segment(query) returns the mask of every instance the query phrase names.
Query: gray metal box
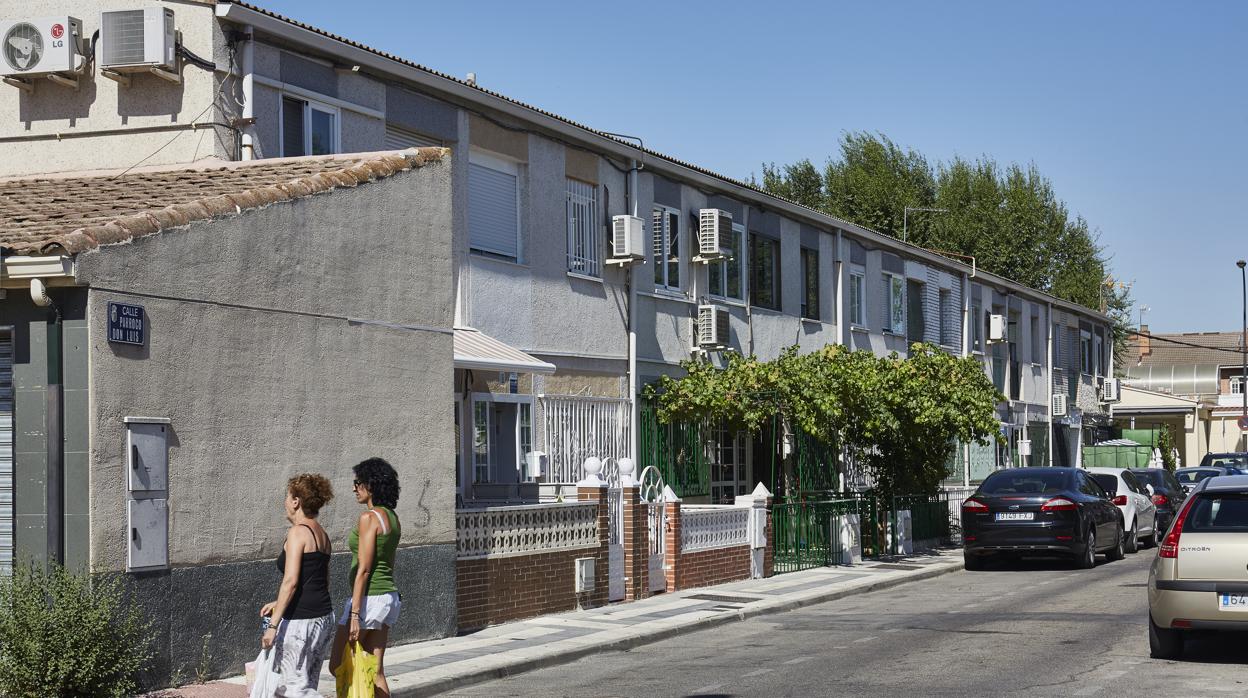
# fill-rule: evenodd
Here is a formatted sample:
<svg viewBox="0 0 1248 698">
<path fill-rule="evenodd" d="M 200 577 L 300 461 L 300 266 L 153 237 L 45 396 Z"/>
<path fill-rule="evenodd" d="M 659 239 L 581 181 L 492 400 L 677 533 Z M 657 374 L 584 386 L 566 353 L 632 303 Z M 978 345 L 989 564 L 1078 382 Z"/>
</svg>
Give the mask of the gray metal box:
<svg viewBox="0 0 1248 698">
<path fill-rule="evenodd" d="M 168 568 L 168 504 L 166 499 L 137 499 L 128 501 L 128 525 L 127 530 L 128 542 L 127 571 L 137 571 Z"/>
<path fill-rule="evenodd" d="M 124 417 L 127 429 L 127 456 L 128 490 L 132 492 L 165 491 L 168 489 L 168 432 L 170 420 L 162 418 Z"/>
</svg>

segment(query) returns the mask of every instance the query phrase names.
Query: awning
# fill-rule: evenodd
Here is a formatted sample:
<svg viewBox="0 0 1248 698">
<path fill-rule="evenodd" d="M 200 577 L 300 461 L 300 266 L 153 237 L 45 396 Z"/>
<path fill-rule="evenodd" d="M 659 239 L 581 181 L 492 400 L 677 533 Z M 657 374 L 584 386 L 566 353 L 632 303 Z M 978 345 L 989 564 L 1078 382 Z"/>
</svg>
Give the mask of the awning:
<svg viewBox="0 0 1248 698">
<path fill-rule="evenodd" d="M 472 328 L 456 327 L 453 332 L 454 367 L 458 369 L 467 369 L 529 373 L 551 374 L 555 372 L 556 367 L 552 364 L 545 362 Z"/>
</svg>

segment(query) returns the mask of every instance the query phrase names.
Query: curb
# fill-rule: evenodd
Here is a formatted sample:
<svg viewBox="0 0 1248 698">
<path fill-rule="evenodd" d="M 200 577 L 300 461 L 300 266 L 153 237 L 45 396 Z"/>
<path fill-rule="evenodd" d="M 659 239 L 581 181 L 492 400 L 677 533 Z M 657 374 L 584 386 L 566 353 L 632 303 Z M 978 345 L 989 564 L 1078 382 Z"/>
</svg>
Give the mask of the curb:
<svg viewBox="0 0 1248 698">
<path fill-rule="evenodd" d="M 869 593 L 917 581 L 930 579 L 963 569 L 960 558 L 956 563 L 944 564 L 934 568 L 911 572 L 906 575 L 789 600 L 780 600 L 694 621 L 675 627 L 659 629 L 604 642 L 596 645 L 559 651 L 545 656 L 528 659 L 520 659 L 502 666 L 468 672 L 464 674 L 391 689 L 393 698 L 409 698 L 432 695 L 475 684 L 572 662 L 585 657 L 605 652 L 625 650 L 697 631 L 761 616 L 785 612 L 854 595 Z"/>
</svg>

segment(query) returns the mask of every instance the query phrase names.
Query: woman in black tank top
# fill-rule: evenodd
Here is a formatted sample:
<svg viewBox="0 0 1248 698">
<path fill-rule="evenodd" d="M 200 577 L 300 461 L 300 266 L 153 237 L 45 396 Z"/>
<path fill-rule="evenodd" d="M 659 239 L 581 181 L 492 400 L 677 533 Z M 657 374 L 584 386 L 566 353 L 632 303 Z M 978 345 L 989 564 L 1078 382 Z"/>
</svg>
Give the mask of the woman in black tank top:
<svg viewBox="0 0 1248 698">
<path fill-rule="evenodd" d="M 276 647 L 275 667 L 281 674 L 282 696 L 320 696 L 317 691 L 320 673 L 335 626 L 328 586 L 328 575 L 331 547 L 329 538 L 316 520 L 320 508 L 332 498 L 332 489 L 327 479 L 317 474 L 303 474 L 289 479 L 285 501 L 286 518 L 292 524 L 287 532 L 284 548 L 277 558 L 277 568 L 283 574 L 277 600 L 263 606 L 260 615 L 273 619 L 261 638 L 262 648 Z"/>
</svg>

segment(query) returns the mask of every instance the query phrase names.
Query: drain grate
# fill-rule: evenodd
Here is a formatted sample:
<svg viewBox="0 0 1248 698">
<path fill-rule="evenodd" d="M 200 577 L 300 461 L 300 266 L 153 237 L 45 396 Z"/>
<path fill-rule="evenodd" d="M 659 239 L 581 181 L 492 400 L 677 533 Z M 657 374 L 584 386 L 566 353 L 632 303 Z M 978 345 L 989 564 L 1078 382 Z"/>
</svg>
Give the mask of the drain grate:
<svg viewBox="0 0 1248 698">
<path fill-rule="evenodd" d="M 902 571 L 912 571 L 924 569 L 922 566 L 888 563 L 883 563 L 877 564 L 871 567 L 871 569 L 899 570 Z"/>
<path fill-rule="evenodd" d="M 730 596 L 713 594 L 694 594 L 685 598 L 699 600 L 710 601 L 723 603 L 744 604 L 762 600 L 759 598 Z"/>
</svg>

